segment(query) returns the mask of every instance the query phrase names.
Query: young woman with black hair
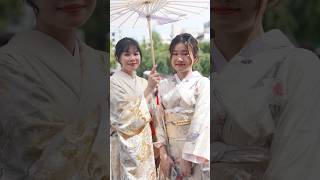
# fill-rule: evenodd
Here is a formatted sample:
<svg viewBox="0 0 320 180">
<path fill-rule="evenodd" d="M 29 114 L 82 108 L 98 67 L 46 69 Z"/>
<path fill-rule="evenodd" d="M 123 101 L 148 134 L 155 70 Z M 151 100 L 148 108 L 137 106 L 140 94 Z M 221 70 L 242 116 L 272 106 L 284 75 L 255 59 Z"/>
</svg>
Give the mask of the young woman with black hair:
<svg viewBox="0 0 320 180">
<path fill-rule="evenodd" d="M 156 180 L 156 173 L 153 146 L 151 129 L 149 123 L 151 119 L 148 102 L 153 98 L 152 94 L 160 81 L 160 77 L 156 70 L 156 66 L 153 67 L 147 80 L 136 75 L 136 71 L 142 60 L 142 54 L 138 42 L 131 38 L 123 38 L 117 42 L 115 49 L 115 54 L 117 61 L 121 64 L 121 69 L 113 74 L 110 79 L 110 110 L 111 134 L 111 179 L 114 180 L 118 179 L 123 180 L 145 179 Z"/>
</svg>

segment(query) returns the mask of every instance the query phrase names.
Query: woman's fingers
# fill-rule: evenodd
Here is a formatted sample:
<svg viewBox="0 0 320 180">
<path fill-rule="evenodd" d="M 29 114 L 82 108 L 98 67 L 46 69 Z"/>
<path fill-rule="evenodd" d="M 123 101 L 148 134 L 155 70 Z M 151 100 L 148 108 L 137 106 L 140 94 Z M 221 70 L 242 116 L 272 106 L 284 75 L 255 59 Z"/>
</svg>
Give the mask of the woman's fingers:
<svg viewBox="0 0 320 180">
<path fill-rule="evenodd" d="M 158 83 L 160 82 L 161 78 L 159 74 L 157 73 L 154 74 L 153 75 L 152 73 L 151 78 Z"/>
<path fill-rule="evenodd" d="M 168 165 L 162 164 L 162 166 L 161 167 L 163 168 L 161 168 L 163 173 L 166 177 L 169 177 L 170 175 L 170 171 L 168 171 L 172 168 L 167 166 Z"/>
<path fill-rule="evenodd" d="M 154 65 L 153 66 L 151 70 L 150 74 L 154 74 L 156 71 L 157 64 L 156 66 L 156 64 Z"/>
<path fill-rule="evenodd" d="M 170 177 L 171 173 L 171 169 L 173 164 L 174 164 L 171 158 L 169 157 L 166 158 L 161 160 L 161 164 L 160 166 L 163 172 L 166 177 Z"/>
<path fill-rule="evenodd" d="M 188 177 L 192 176 L 191 175 L 192 163 L 188 161 L 184 160 L 182 160 L 180 161 L 181 171 L 183 172 L 181 172 L 183 176 Z"/>
<path fill-rule="evenodd" d="M 156 72 L 150 75 L 153 77 L 161 77 L 159 76 L 161 75 Z"/>
</svg>

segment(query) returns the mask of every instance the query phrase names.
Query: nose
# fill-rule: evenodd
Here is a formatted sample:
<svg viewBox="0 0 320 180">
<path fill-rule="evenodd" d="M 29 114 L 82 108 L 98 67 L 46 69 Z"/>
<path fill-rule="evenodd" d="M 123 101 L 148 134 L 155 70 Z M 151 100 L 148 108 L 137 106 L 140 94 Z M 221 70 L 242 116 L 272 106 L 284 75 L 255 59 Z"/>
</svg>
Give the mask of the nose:
<svg viewBox="0 0 320 180">
<path fill-rule="evenodd" d="M 183 61 L 183 59 L 179 56 L 178 55 L 177 61 Z"/>
<path fill-rule="evenodd" d="M 130 63 L 131 62 L 135 60 L 136 60 L 135 56 L 133 55 L 132 54 L 129 58 Z"/>
</svg>

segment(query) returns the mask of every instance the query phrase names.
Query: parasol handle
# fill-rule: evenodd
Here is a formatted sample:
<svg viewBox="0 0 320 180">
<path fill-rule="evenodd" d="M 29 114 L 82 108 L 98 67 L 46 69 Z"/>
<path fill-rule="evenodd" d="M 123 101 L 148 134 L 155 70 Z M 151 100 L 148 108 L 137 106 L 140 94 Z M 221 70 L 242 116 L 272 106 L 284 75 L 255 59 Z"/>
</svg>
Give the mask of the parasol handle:
<svg viewBox="0 0 320 180">
<path fill-rule="evenodd" d="M 151 19 L 150 16 L 147 16 L 148 28 L 150 40 L 151 49 L 151 53 L 153 65 L 154 65 L 156 64 L 155 59 L 154 49 L 153 44 L 152 32 L 151 27 L 151 21 L 150 23 Z"/>
</svg>

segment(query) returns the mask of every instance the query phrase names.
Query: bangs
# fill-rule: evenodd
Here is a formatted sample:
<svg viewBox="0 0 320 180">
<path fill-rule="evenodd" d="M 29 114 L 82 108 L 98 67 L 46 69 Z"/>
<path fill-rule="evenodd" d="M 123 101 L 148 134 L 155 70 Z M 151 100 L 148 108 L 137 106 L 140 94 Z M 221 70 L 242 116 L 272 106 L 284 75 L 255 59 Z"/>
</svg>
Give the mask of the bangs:
<svg viewBox="0 0 320 180">
<path fill-rule="evenodd" d="M 137 45 L 133 44 L 129 44 L 125 46 L 123 50 L 123 52 L 129 52 L 130 48 L 131 49 L 136 52 L 139 52 L 139 47 L 138 49 Z"/>
</svg>

